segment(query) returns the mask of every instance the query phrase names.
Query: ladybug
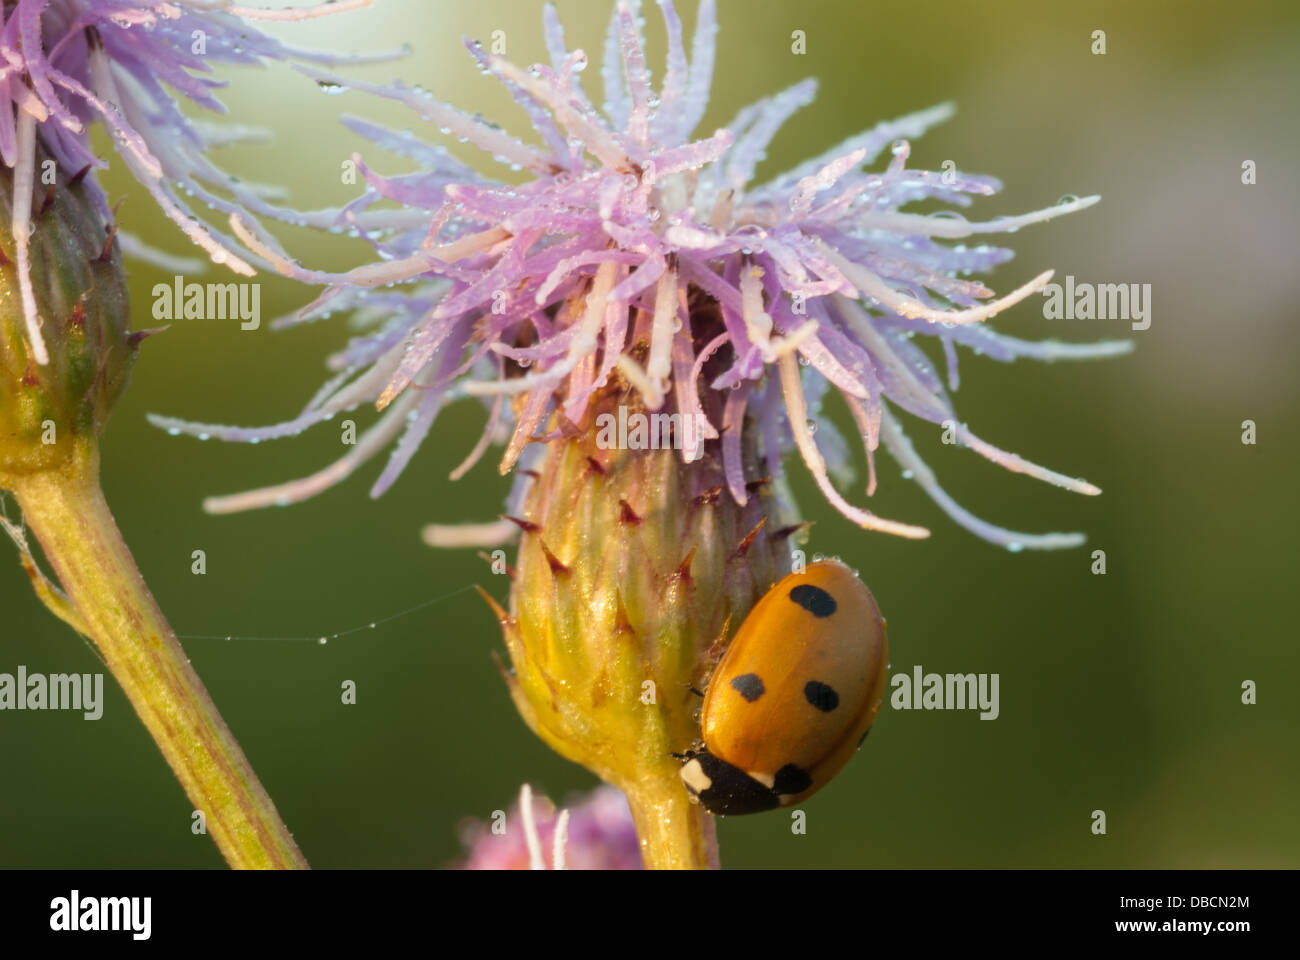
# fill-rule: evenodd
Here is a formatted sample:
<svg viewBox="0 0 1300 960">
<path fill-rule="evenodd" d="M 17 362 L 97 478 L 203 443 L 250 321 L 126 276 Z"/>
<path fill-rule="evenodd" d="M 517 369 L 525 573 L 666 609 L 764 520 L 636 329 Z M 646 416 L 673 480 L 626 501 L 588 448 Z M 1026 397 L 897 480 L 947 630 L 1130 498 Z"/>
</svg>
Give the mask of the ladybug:
<svg viewBox="0 0 1300 960">
<path fill-rule="evenodd" d="M 680 775 L 693 800 L 718 815 L 751 813 L 796 804 L 832 780 L 861 745 L 882 704 L 888 665 L 886 624 L 870 591 L 847 566 L 836 560 L 824 560 L 783 578 L 765 594 L 741 625 L 714 672 L 705 696 L 701 719 L 702 741 L 683 755 Z"/>
</svg>

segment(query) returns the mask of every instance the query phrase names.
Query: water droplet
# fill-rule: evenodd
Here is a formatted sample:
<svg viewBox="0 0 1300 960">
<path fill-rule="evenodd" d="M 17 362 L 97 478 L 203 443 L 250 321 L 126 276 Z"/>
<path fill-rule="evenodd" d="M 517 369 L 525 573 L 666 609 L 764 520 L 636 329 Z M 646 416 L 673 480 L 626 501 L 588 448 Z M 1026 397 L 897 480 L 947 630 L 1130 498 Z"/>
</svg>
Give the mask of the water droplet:
<svg viewBox="0 0 1300 960">
<path fill-rule="evenodd" d="M 1020 553 L 1024 548 L 1024 544 L 1017 542 L 1011 542 L 1006 545 L 1006 549 L 1010 552 L 1015 553 Z"/>
<path fill-rule="evenodd" d="M 891 145 L 890 150 L 893 155 L 898 156 L 909 150 L 909 142 L 905 139 L 897 139 Z"/>
<path fill-rule="evenodd" d="M 329 639 L 323 636 L 319 638 L 318 643 L 321 645 L 326 645 Z"/>
<path fill-rule="evenodd" d="M 1057 206 L 1066 205 L 1078 202 L 1079 198 L 1077 195 L 1071 194 L 1065 194 L 1060 197 L 1057 202 Z"/>
<path fill-rule="evenodd" d="M 324 93 L 331 95 L 337 95 L 347 91 L 348 87 L 343 84 L 337 82 L 324 80 L 317 80 L 318 86 Z"/>
<path fill-rule="evenodd" d="M 817 432 L 817 422 L 809 418 L 806 422 L 806 427 L 809 434 L 812 435 Z"/>
<path fill-rule="evenodd" d="M 902 479 L 910 480 L 914 478 L 914 472 L 910 469 L 906 469 L 902 471 Z"/>
</svg>

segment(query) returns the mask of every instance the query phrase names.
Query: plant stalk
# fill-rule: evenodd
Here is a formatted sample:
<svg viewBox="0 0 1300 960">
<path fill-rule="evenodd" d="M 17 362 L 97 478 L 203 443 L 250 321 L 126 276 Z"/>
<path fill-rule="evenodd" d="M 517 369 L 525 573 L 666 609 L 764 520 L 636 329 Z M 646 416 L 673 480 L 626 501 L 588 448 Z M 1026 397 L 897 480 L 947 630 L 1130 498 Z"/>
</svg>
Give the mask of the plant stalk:
<svg viewBox="0 0 1300 960">
<path fill-rule="evenodd" d="M 670 770 L 666 779 L 642 783 L 625 790 L 640 843 L 643 864 L 646 869 L 719 869 L 719 859 L 715 818 L 700 805 L 691 803 L 675 770 Z"/>
<path fill-rule="evenodd" d="M 93 449 L 71 457 L 63 467 L 6 480 L 89 636 L 183 787 L 195 809 L 204 813 L 207 830 L 232 869 L 307 869 L 307 863 L 149 591 L 114 520 L 99 484 L 98 455 Z"/>
</svg>

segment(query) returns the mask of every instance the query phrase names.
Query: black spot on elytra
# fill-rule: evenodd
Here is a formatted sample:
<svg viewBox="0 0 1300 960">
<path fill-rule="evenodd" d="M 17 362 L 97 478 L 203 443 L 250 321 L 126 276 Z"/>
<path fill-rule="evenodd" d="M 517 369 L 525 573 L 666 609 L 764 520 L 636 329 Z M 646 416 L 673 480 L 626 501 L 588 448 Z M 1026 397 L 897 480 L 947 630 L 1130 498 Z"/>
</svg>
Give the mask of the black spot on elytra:
<svg viewBox="0 0 1300 960">
<path fill-rule="evenodd" d="M 760 677 L 753 672 L 733 678 L 730 682 L 730 686 L 738 692 L 749 702 L 753 702 L 760 698 L 765 692 L 765 687 Z"/>
<path fill-rule="evenodd" d="M 772 790 L 778 795 L 793 795 L 801 793 L 812 786 L 812 780 L 808 773 L 794 764 L 787 764 L 775 773 Z"/>
<path fill-rule="evenodd" d="M 839 705 L 839 698 L 837 692 L 829 685 L 816 681 L 809 681 L 805 686 L 804 691 L 805 697 L 812 706 L 821 711 L 829 713 Z"/>
<path fill-rule="evenodd" d="M 812 613 L 815 617 L 822 618 L 830 617 L 837 609 L 836 601 L 827 591 L 810 584 L 801 584 L 791 589 L 789 596 L 792 601 Z"/>
</svg>

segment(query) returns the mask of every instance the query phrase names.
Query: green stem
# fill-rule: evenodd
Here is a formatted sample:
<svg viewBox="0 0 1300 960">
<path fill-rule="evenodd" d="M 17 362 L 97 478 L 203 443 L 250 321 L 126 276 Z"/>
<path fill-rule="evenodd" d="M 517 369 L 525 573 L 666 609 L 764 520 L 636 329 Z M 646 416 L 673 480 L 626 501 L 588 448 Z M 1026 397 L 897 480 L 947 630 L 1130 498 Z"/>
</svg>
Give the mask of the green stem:
<svg viewBox="0 0 1300 960">
<path fill-rule="evenodd" d="M 645 781 L 625 789 L 640 843 L 643 862 L 645 869 L 719 869 L 719 861 L 715 820 L 702 806 L 690 802 L 675 769 L 669 769 L 664 777 Z"/>
<path fill-rule="evenodd" d="M 98 456 L 94 452 L 72 458 L 69 466 L 7 480 L 79 618 L 196 809 L 204 812 L 208 831 L 231 867 L 239 869 L 305 869 L 308 865 L 150 593 L 116 525 L 98 482 Z"/>
</svg>

